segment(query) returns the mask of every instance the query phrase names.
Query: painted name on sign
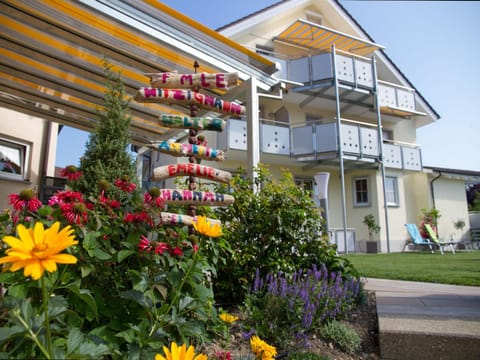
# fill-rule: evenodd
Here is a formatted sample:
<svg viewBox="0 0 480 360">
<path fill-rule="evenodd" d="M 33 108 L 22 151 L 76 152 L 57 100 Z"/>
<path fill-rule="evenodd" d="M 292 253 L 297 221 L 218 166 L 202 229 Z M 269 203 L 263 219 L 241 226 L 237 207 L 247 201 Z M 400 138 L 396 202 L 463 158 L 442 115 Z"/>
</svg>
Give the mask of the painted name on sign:
<svg viewBox="0 0 480 360">
<path fill-rule="evenodd" d="M 163 200 L 166 204 L 173 204 L 171 203 L 180 204 L 209 205 L 216 206 L 224 206 L 232 204 L 234 200 L 233 196 L 227 194 L 208 192 L 186 190 L 166 189 L 161 190 L 161 196 Z"/>
<path fill-rule="evenodd" d="M 193 155 L 199 158 L 208 160 L 223 161 L 224 159 L 224 153 L 223 151 L 199 145 L 191 144 L 175 143 L 171 143 L 164 141 L 155 148 L 163 153 L 167 153 L 174 156 L 191 156 Z"/>
<path fill-rule="evenodd" d="M 246 107 L 237 103 L 224 100 L 215 97 L 190 90 L 182 89 L 147 88 L 146 86 L 138 90 L 135 96 L 135 100 L 139 102 L 157 102 L 166 103 L 189 104 L 195 104 L 210 109 L 232 115 L 246 115 Z"/>
<path fill-rule="evenodd" d="M 195 220 L 195 218 L 191 216 L 180 214 L 161 212 L 160 215 L 161 222 L 164 224 L 175 225 L 185 225 L 189 226 L 193 224 Z M 220 221 L 216 219 L 211 219 L 207 218 L 208 221 L 213 224 L 217 224 L 221 225 Z"/>
<path fill-rule="evenodd" d="M 173 128 L 193 128 L 197 130 L 204 130 L 223 131 L 225 126 L 225 122 L 222 118 L 200 117 L 191 117 L 182 115 L 178 115 L 162 114 L 160 118 L 160 122 L 162 126 Z"/>
<path fill-rule="evenodd" d="M 193 163 L 180 163 L 178 164 L 172 164 L 155 168 L 153 174 L 153 180 L 158 181 L 167 178 L 177 176 L 195 176 L 212 180 L 227 183 L 231 180 L 231 174 L 226 171 L 220 170 L 210 167 Z"/>
<path fill-rule="evenodd" d="M 238 83 L 238 73 L 208 73 L 182 74 L 167 72 L 163 73 L 146 73 L 145 75 L 150 77 L 150 83 L 152 87 L 177 88 L 175 87 L 184 88 L 194 88 L 198 87 L 202 88 L 219 89 L 225 89 L 231 86 L 236 86 Z"/>
</svg>

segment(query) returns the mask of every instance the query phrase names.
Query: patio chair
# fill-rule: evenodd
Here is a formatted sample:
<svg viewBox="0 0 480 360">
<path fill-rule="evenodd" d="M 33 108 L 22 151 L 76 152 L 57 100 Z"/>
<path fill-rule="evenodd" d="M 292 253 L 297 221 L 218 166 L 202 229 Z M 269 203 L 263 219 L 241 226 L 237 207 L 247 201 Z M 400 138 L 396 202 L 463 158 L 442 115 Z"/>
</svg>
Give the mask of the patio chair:
<svg viewBox="0 0 480 360">
<path fill-rule="evenodd" d="M 436 235 L 435 231 L 433 229 L 430 224 L 424 224 L 424 227 L 431 241 L 432 241 L 437 244 L 441 248 L 439 249 L 444 249 L 449 246 L 453 254 L 455 254 L 454 244 L 455 245 L 457 244 L 454 242 L 450 242 L 440 241 Z"/>
<path fill-rule="evenodd" d="M 403 250 L 405 251 L 405 248 L 413 243 L 414 251 L 418 246 L 423 250 L 425 246 L 429 248 L 432 253 L 434 253 L 434 247 L 438 247 L 442 255 L 444 254 L 443 249 L 440 245 L 431 241 L 427 239 L 423 239 L 420 233 L 416 224 L 405 224 L 407 230 L 410 237 L 410 241 L 407 241 Z"/>
</svg>

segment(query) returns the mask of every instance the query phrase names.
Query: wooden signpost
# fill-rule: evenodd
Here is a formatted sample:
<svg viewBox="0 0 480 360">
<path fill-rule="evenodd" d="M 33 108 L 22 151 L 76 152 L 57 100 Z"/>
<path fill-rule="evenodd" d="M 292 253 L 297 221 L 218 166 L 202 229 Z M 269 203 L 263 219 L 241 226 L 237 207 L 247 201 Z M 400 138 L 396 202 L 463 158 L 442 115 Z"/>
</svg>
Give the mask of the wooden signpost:
<svg viewBox="0 0 480 360">
<path fill-rule="evenodd" d="M 197 73 L 198 63 L 194 62 L 195 74 L 179 74 L 174 72 L 154 73 L 145 73 L 150 79 L 150 87 L 143 87 L 138 90 L 134 100 L 138 102 L 154 102 L 172 104 L 190 105 L 190 116 L 162 114 L 159 120 L 161 125 L 166 127 L 189 129 L 188 144 L 163 141 L 158 144 L 149 144 L 148 146 L 168 155 L 188 157 L 189 163 L 178 163 L 154 168 L 153 180 L 160 180 L 177 176 L 189 176 L 188 190 L 176 189 L 160 189 L 162 200 L 167 204 L 182 204 L 186 206 L 188 215 L 184 215 L 162 212 L 160 216 L 162 223 L 176 225 L 186 225 L 191 226 L 195 220 L 196 205 L 211 206 L 227 206 L 233 203 L 235 198 L 231 195 L 206 191 L 197 191 L 196 177 L 204 178 L 209 180 L 227 183 L 231 180 L 231 173 L 199 164 L 201 160 L 221 161 L 225 159 L 223 151 L 205 146 L 207 142 L 196 135 L 198 130 L 224 131 L 225 121 L 221 118 L 197 117 L 198 107 L 233 116 L 245 115 L 246 109 L 243 105 L 218 98 L 199 92 L 200 89 L 227 89 L 231 86 L 236 86 L 239 80 L 237 73 Z M 219 221 L 209 219 L 213 224 Z"/>
</svg>

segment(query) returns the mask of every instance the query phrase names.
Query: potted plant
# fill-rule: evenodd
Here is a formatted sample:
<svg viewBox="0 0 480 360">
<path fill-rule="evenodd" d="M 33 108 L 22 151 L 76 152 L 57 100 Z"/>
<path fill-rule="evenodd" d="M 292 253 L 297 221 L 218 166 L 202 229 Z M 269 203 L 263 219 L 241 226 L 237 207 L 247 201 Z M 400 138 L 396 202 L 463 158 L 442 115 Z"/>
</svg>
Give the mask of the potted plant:
<svg viewBox="0 0 480 360">
<path fill-rule="evenodd" d="M 379 233 L 381 229 L 381 228 L 377 223 L 375 218 L 373 214 L 369 214 L 364 217 L 363 222 L 367 227 L 368 229 L 369 239 L 367 242 L 367 253 L 373 253 L 378 251 L 378 249 L 377 242 L 373 240 L 373 235 Z"/>
</svg>

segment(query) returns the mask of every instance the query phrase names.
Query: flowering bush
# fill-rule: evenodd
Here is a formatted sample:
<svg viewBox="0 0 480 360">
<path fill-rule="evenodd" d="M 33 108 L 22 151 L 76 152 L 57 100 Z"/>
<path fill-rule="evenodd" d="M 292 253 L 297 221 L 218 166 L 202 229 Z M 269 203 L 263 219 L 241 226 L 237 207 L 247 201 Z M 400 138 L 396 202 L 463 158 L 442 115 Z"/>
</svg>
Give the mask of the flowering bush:
<svg viewBox="0 0 480 360">
<path fill-rule="evenodd" d="M 13 210 L 3 213 L 1 227 L 4 245 L 0 251 L 0 260 L 10 272 L 0 273 L 0 280 L 6 287 L 4 302 L 6 311 L 1 314 L 0 352 L 11 358 L 35 357 L 40 356 L 60 358 L 76 355 L 100 356 L 153 358 L 163 344 L 173 341 L 204 343 L 210 338 L 209 328 L 219 321 L 214 307 L 211 274 L 215 272 L 211 265 L 212 259 L 203 253 L 204 248 L 212 249 L 216 245 L 213 239 L 223 234 L 218 223 L 210 223 L 204 216 L 198 216 L 193 235 L 185 228 L 173 228 L 161 223 L 159 214 L 164 208 L 158 189 L 152 189 L 143 196 L 134 191 L 136 185 L 125 179 L 119 179 L 112 184 L 103 183 L 97 196 L 85 197 L 82 193 L 71 190 L 60 191 L 54 194 L 46 205 L 42 205 L 30 189 L 9 197 Z M 48 309 L 35 301 L 43 285 L 48 295 Z M 55 340 L 47 350 L 46 326 L 52 330 Z M 120 201 L 112 196 L 111 187 L 122 190 L 123 194 Z M 71 187 L 80 178 L 69 166 Z M 23 336 L 32 340 L 29 346 Z M 67 246 L 69 253 L 60 254 Z M 84 345 L 74 344 L 81 339 Z M 23 273 L 14 271 L 24 268 Z M 74 264 L 64 267 L 60 264 Z"/>
<path fill-rule="evenodd" d="M 275 342 L 283 349 L 295 347 L 295 342 L 305 343 L 312 334 L 325 322 L 341 317 L 353 307 L 360 292 L 361 284 L 359 280 L 351 277 L 345 280 L 340 273 L 330 272 L 323 263 L 320 267 L 314 266 L 306 272 L 300 270 L 288 275 L 282 273 L 268 274 L 263 278 L 257 270 L 252 289 L 245 301 L 245 307 L 247 319 L 247 326 L 253 327 L 260 336 Z"/>
</svg>

